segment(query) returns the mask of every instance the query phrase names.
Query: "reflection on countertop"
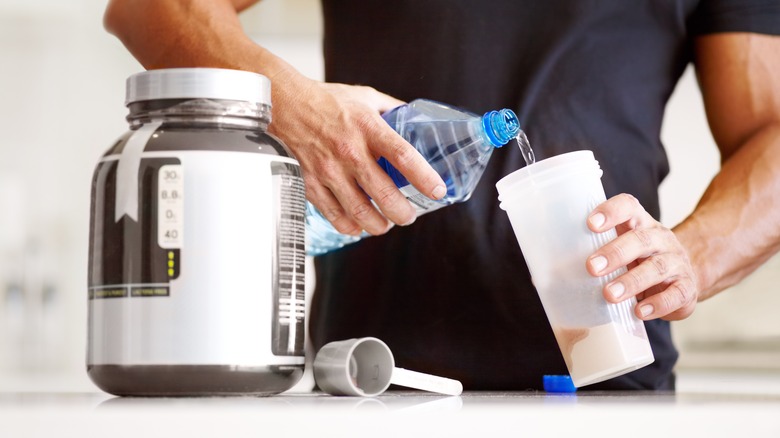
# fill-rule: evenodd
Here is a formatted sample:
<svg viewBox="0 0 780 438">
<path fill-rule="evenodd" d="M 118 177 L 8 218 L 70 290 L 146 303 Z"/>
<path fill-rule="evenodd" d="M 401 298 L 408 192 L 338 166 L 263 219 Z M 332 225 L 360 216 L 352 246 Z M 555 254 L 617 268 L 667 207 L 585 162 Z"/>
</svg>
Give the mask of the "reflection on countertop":
<svg viewBox="0 0 780 438">
<path fill-rule="evenodd" d="M 391 390 L 376 398 L 336 397 L 323 394 L 285 394 L 267 397 L 155 398 L 121 398 L 98 392 L 0 391 L 0 436 L 59 436 L 63 431 L 76 432 L 82 437 L 112 436 L 264 436 L 270 431 L 291 436 L 314 434 L 329 436 L 471 436 L 492 433 L 522 432 L 523 436 L 567 435 L 598 432 L 600 436 L 658 436 L 659 431 L 669 431 L 676 435 L 693 432 L 697 436 L 780 436 L 780 372 L 699 371 L 679 373 L 678 392 L 597 392 L 579 391 L 575 394 L 547 394 L 543 392 L 467 392 L 456 398 L 415 391 Z"/>
</svg>

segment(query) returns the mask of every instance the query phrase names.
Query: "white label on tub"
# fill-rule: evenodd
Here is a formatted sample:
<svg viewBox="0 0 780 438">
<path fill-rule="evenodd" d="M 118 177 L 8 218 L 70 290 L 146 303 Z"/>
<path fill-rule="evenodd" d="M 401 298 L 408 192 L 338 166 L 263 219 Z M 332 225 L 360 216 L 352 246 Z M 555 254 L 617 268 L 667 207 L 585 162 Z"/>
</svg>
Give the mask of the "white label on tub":
<svg viewBox="0 0 780 438">
<path fill-rule="evenodd" d="M 184 188 L 182 165 L 165 165 L 160 168 L 158 176 L 158 191 L 157 195 L 158 217 L 158 245 L 165 249 L 181 249 L 183 240 Z"/>
</svg>

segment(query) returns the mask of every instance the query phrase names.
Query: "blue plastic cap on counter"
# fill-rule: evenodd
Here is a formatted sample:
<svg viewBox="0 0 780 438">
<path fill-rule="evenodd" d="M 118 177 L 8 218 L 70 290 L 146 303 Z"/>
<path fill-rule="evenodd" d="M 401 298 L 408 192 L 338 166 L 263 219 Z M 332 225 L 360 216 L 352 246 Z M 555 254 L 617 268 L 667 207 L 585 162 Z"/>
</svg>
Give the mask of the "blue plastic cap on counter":
<svg viewBox="0 0 780 438">
<path fill-rule="evenodd" d="M 577 389 L 574 385 L 570 375 L 543 375 L 543 385 L 546 392 L 553 393 L 574 393 Z"/>
</svg>

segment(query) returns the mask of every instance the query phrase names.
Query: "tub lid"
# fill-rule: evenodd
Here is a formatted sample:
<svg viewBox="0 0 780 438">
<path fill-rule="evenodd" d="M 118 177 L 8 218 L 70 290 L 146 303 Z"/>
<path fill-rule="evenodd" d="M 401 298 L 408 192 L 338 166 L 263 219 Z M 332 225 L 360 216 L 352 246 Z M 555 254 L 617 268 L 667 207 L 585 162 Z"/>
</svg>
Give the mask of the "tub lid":
<svg viewBox="0 0 780 438">
<path fill-rule="evenodd" d="M 229 100 L 244 101 L 271 106 L 271 84 L 268 78 L 260 74 L 246 71 L 214 68 L 173 68 L 167 69 L 151 70 L 135 74 L 129 77 L 126 82 L 126 105 L 136 102 L 142 101 L 164 99 L 188 99 L 195 98 Z"/>
</svg>

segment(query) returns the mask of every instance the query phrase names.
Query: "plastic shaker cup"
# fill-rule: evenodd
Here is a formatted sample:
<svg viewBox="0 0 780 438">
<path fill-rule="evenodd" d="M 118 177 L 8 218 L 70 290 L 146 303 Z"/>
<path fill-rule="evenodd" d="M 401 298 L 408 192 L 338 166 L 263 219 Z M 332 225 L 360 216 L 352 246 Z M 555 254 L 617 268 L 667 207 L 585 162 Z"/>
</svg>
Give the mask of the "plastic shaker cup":
<svg viewBox="0 0 780 438">
<path fill-rule="evenodd" d="M 601 181 L 602 170 L 591 151 L 584 150 L 564 154 L 540 161 L 509 174 L 496 183 L 501 208 L 506 211 L 530 271 L 533 283 L 538 293 L 575 387 L 592 384 L 624 374 L 652 363 L 654 358 L 643 322 L 634 315 L 635 297 L 619 303 L 608 303 L 601 293 L 605 285 L 623 273 L 625 268 L 603 277 L 593 277 L 586 271 L 586 259 L 599 248 L 616 237 L 615 229 L 599 234 L 588 230 L 586 219 L 595 207 L 606 200 Z"/>
</svg>

